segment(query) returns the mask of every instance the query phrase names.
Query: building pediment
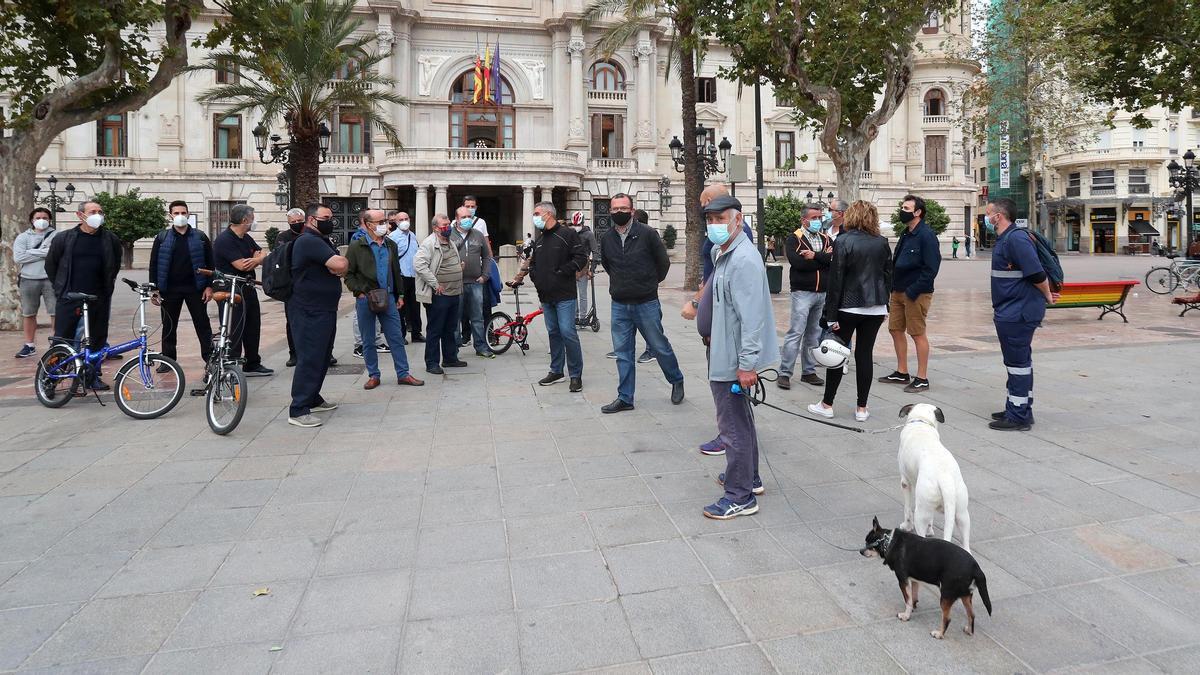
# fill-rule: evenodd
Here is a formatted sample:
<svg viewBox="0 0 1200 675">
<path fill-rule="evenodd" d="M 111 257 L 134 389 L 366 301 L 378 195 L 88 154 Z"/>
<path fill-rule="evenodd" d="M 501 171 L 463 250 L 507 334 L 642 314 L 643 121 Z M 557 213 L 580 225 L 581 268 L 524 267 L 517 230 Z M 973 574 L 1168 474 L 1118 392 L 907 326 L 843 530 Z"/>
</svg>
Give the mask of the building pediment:
<svg viewBox="0 0 1200 675">
<path fill-rule="evenodd" d="M 769 126 L 797 126 L 791 109 L 780 109 L 775 113 L 763 119 Z"/>
<path fill-rule="evenodd" d="M 716 127 L 720 128 L 727 119 L 727 115 L 718 110 L 714 104 L 698 104 L 696 108 L 696 118 L 698 123 L 711 123 L 710 128 Z"/>
</svg>

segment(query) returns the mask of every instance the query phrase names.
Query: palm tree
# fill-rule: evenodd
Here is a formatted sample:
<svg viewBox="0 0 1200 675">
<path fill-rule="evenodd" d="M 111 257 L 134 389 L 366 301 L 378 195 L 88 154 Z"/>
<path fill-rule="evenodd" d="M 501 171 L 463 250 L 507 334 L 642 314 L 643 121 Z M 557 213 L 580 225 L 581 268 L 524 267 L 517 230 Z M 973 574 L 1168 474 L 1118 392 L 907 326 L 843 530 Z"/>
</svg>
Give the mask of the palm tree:
<svg viewBox="0 0 1200 675">
<path fill-rule="evenodd" d="M 194 71 L 238 71 L 237 82 L 216 85 L 197 98 L 200 103 L 233 103 L 227 114 L 245 111 L 260 111 L 265 127 L 280 119 L 286 122 L 295 144 L 290 159 L 294 174 L 293 201 L 301 205 L 319 200 L 320 127 L 340 109 L 353 109 L 366 124 L 380 130 L 391 145 L 399 145 L 398 135 L 383 104 L 407 104 L 406 100 L 394 92 L 395 80 L 379 75 L 373 68 L 390 55 L 373 50 L 375 35 L 355 35 L 363 22 L 352 15 L 355 0 L 284 0 L 283 14 L 288 20 L 277 28 L 277 40 L 263 39 L 266 48 L 255 54 L 231 48 L 212 52 L 203 63 L 188 69 Z"/>
<path fill-rule="evenodd" d="M 608 57 L 623 46 L 643 28 L 667 21 L 672 29 L 668 61 L 678 63 L 681 92 L 682 118 L 685 168 L 684 193 L 686 225 L 685 289 L 697 289 L 701 280 L 702 263 L 699 248 L 693 244 L 706 236 L 696 208 L 704 182 L 704 174 L 693 131 L 696 127 L 696 90 L 695 71 L 697 59 L 704 51 L 703 31 L 698 25 L 700 14 L 697 6 L 698 0 L 593 0 L 584 14 L 584 25 L 591 25 L 610 15 L 616 15 L 615 21 L 605 29 L 593 51 Z"/>
</svg>

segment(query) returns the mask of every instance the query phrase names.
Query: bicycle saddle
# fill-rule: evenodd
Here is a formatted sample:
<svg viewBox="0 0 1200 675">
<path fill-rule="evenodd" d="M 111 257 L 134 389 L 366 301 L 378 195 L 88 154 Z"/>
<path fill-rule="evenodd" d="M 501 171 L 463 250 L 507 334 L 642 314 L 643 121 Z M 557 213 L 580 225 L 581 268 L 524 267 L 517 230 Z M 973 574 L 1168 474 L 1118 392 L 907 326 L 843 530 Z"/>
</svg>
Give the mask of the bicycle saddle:
<svg viewBox="0 0 1200 675">
<path fill-rule="evenodd" d="M 218 291 L 213 293 L 212 299 L 217 302 L 224 302 L 229 300 L 231 294 L 226 291 Z M 237 304 L 242 302 L 242 298 L 241 294 L 233 294 L 233 303 Z"/>
<path fill-rule="evenodd" d="M 511 288 L 517 288 L 524 285 L 524 281 L 514 283 L 510 281 L 511 282 L 505 282 L 505 285 Z"/>
<path fill-rule="evenodd" d="M 64 296 L 65 300 L 76 301 L 90 302 L 98 300 L 98 296 L 79 292 L 67 292 Z"/>
<path fill-rule="evenodd" d="M 1163 256 L 1169 259 L 1175 259 L 1179 257 L 1179 253 L 1168 253 Z"/>
</svg>

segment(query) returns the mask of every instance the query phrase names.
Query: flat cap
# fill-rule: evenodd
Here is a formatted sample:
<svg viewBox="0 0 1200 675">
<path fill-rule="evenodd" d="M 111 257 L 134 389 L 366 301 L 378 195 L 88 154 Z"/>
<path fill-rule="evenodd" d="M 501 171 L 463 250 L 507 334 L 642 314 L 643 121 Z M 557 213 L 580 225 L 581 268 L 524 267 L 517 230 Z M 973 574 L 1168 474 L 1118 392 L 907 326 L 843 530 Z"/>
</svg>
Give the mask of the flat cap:
<svg viewBox="0 0 1200 675">
<path fill-rule="evenodd" d="M 714 199 L 703 209 L 703 213 L 721 213 L 729 209 L 735 209 L 742 212 L 742 205 L 740 201 L 734 197 L 726 195 L 722 195 Z"/>
</svg>

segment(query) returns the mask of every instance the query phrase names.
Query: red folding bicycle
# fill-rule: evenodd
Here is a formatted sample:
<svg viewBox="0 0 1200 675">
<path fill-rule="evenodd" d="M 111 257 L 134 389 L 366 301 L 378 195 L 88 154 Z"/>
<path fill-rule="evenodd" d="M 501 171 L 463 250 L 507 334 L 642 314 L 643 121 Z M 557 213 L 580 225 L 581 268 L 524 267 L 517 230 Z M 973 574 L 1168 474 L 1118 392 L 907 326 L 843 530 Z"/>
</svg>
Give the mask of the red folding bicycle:
<svg viewBox="0 0 1200 675">
<path fill-rule="evenodd" d="M 495 311 L 490 315 L 487 328 L 487 340 L 492 351 L 497 354 L 501 354 L 507 351 L 515 341 L 519 345 L 522 354 L 529 349 L 527 341 L 528 333 L 528 326 L 544 312 L 540 308 L 526 315 L 521 315 L 519 289 L 525 282 L 505 282 L 506 286 L 513 289 L 515 304 L 515 318 L 502 311 Z"/>
</svg>

